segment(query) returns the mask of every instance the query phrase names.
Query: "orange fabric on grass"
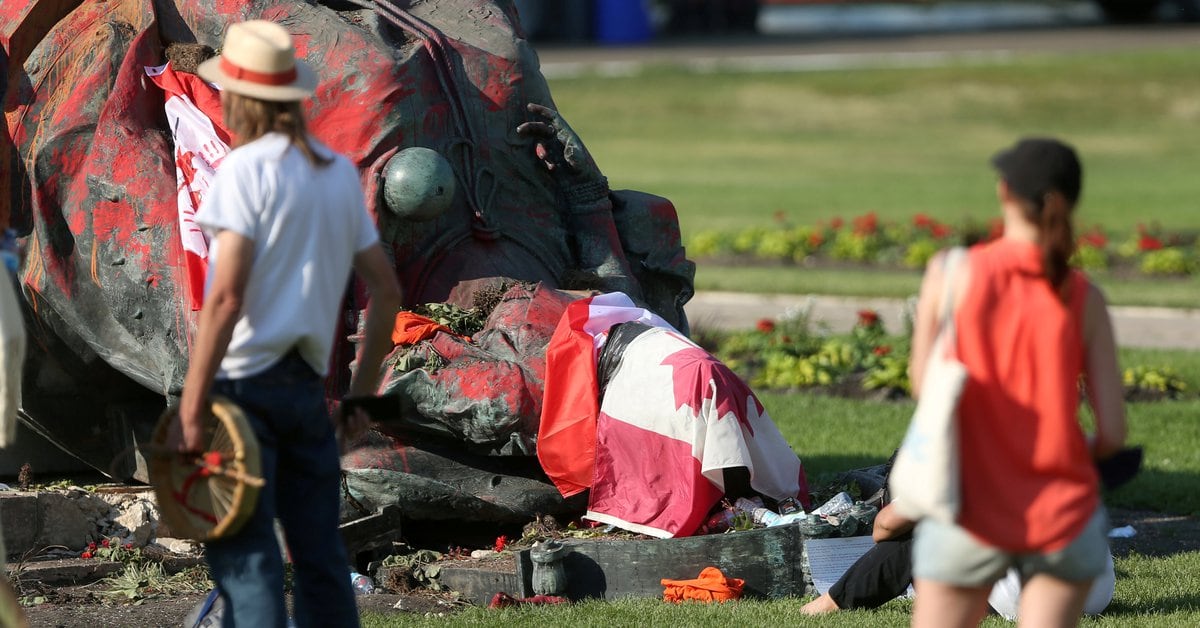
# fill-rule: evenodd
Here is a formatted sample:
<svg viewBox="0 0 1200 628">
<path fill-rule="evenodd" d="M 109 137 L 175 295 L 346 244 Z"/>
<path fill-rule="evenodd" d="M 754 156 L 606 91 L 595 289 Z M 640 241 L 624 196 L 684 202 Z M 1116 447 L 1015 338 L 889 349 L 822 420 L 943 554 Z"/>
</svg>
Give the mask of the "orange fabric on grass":
<svg viewBox="0 0 1200 628">
<path fill-rule="evenodd" d="M 1073 270 L 1067 280 L 1067 298 L 1065 304 L 1042 275 L 1041 251 L 1035 244 L 1002 238 L 969 250 L 970 278 L 956 317 L 957 354 L 970 374 L 959 406 L 962 503 L 958 523 L 982 541 L 1007 551 L 1048 553 L 1063 548 L 1084 529 L 1099 503 L 1098 480 L 1079 420 L 1080 382 L 1086 360 L 1081 321 L 1089 283 L 1083 274 Z"/>
<path fill-rule="evenodd" d="M 688 600 L 694 600 L 708 602 L 721 602 L 741 597 L 745 580 L 726 577 L 718 568 L 709 566 L 703 569 L 698 578 L 691 580 L 680 580 L 662 579 L 661 583 L 664 587 L 663 601 L 678 603 Z"/>
</svg>

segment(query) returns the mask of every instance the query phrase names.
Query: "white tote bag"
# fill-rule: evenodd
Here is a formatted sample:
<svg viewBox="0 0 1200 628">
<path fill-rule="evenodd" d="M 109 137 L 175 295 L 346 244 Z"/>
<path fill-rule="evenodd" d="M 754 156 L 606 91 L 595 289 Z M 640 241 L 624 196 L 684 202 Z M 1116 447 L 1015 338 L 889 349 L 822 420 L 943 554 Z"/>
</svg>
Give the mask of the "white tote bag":
<svg viewBox="0 0 1200 628">
<path fill-rule="evenodd" d="M 965 249 L 956 246 L 947 252 L 944 267 L 944 286 L 939 328 L 928 358 L 916 409 L 889 476 L 889 487 L 897 513 L 914 521 L 927 517 L 952 524 L 956 519 L 960 502 L 957 408 L 967 377 L 966 367 L 956 359 L 947 357 L 947 348 L 952 348 L 955 342 L 953 273 L 965 257 Z"/>
</svg>

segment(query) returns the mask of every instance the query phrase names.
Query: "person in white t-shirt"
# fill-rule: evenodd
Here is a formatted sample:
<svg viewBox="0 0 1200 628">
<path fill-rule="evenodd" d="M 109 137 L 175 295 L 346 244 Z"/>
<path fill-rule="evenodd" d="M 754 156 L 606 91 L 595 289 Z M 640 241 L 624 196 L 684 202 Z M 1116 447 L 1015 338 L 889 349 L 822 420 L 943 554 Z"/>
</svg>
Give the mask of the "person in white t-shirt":
<svg viewBox="0 0 1200 628">
<path fill-rule="evenodd" d="M 348 426 L 344 417 L 329 418 L 324 385 L 342 300 L 353 268 L 370 291 L 365 336 L 348 394 L 369 395 L 376 391 L 381 361 L 391 347 L 390 333 L 401 298 L 400 288 L 367 209 L 355 166 L 308 134 L 301 102 L 316 90 L 314 70 L 296 59 L 289 32 L 273 22 L 254 20 L 229 26 L 221 55 L 200 65 L 199 76 L 219 86 L 226 125 L 236 138 L 236 148 L 226 156 L 196 217 L 212 238 L 209 274 L 179 409 L 167 445 L 182 453 L 200 452 L 211 392 L 227 397 L 244 411 L 259 441 L 265 485 L 252 518 L 235 534 L 206 543 L 206 558 L 225 604 L 224 624 L 260 628 L 285 626 L 284 571 L 273 522 L 279 518 L 294 568 L 295 617 L 299 625 L 358 626 L 358 616 L 350 579 L 349 561 L 338 530 L 340 467 L 335 421 L 352 433 L 365 430 L 367 418 L 359 413 Z"/>
</svg>

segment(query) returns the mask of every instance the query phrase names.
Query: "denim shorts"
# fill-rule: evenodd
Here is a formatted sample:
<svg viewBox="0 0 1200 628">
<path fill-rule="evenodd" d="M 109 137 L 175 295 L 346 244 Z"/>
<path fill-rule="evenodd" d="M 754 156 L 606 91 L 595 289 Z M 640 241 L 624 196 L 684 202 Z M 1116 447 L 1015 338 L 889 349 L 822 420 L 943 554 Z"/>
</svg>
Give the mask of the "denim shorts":
<svg viewBox="0 0 1200 628">
<path fill-rule="evenodd" d="M 1103 507 L 1098 507 L 1080 534 L 1065 547 L 1060 550 L 1046 554 L 1034 553 L 1012 553 L 984 544 L 958 525 L 925 519 L 918 524 L 914 532 L 913 577 L 963 587 L 979 587 L 988 586 L 1003 577 L 1010 567 L 1017 569 L 1024 580 L 1038 574 L 1045 574 L 1065 581 L 1076 582 L 1091 580 L 1104 573 L 1110 553 L 1107 537 L 1107 516 Z"/>
</svg>

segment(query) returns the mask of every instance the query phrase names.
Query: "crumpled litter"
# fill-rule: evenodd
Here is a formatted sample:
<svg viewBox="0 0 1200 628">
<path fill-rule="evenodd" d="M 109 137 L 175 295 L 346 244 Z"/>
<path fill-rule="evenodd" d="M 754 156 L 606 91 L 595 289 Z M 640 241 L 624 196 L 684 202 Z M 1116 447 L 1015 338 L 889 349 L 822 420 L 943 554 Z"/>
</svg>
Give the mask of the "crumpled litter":
<svg viewBox="0 0 1200 628">
<path fill-rule="evenodd" d="M 854 499 L 845 491 L 839 493 L 818 508 L 812 511 L 812 514 L 827 516 L 838 516 L 849 511 L 854 505 Z"/>
<path fill-rule="evenodd" d="M 493 597 L 488 606 L 489 609 L 494 609 L 525 605 L 548 605 L 569 603 L 568 599 L 564 597 L 538 594 L 527 598 L 516 598 L 504 592 L 498 592 Z"/>
<path fill-rule="evenodd" d="M 680 580 L 662 579 L 661 583 L 664 587 L 663 601 L 678 603 L 687 600 L 694 600 L 708 602 L 720 602 L 740 598 L 742 594 L 744 579 L 726 577 L 718 568 L 710 566 L 703 569 L 698 578 L 691 580 Z"/>
<path fill-rule="evenodd" d="M 1125 526 L 1111 529 L 1107 536 L 1110 538 L 1131 538 L 1136 535 L 1136 531 L 1130 524 Z"/>
</svg>

